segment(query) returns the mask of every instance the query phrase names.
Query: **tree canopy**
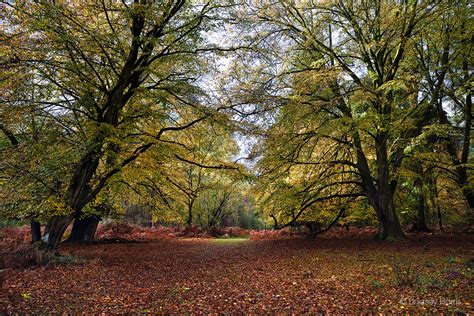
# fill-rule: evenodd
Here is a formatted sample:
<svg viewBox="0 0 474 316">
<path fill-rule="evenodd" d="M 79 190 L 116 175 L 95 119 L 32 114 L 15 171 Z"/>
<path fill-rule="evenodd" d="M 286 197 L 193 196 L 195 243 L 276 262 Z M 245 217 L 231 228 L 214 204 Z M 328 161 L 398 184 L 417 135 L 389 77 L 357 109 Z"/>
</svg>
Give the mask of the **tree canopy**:
<svg viewBox="0 0 474 316">
<path fill-rule="evenodd" d="M 302 2 L 281 1 L 244 3 L 167 1 L 100 1 L 1 1 L 0 66 L 0 155 L 1 216 L 47 224 L 41 239 L 47 248 L 57 248 L 68 226 L 73 223 L 70 241 L 85 241 L 93 238 L 98 221 L 138 208 L 151 215 L 155 222 L 193 224 L 210 227 L 226 222 L 252 222 L 256 228 L 264 222 L 280 228 L 300 222 L 329 223 L 335 219 L 344 222 L 378 224 L 380 239 L 400 239 L 407 224 L 424 231 L 436 220 L 442 229 L 442 215 L 454 222 L 472 225 L 474 198 L 472 143 L 472 31 L 471 6 L 467 1 L 445 2 L 368 1 Z"/>
</svg>

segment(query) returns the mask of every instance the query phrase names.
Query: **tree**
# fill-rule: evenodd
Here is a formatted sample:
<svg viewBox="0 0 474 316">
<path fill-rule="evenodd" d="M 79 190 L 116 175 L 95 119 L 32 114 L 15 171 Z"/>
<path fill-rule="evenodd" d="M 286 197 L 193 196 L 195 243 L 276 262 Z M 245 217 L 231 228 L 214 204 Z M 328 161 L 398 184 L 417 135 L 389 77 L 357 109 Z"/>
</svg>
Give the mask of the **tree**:
<svg viewBox="0 0 474 316">
<path fill-rule="evenodd" d="M 463 193 L 471 210 L 474 204 L 472 189 L 468 174 L 470 158 L 470 143 L 472 124 L 472 92 L 469 86 L 471 78 L 468 68 L 468 62 L 471 58 L 472 52 L 471 34 L 465 34 L 471 22 L 468 16 L 468 4 L 461 1 L 452 4 L 444 10 L 430 28 L 423 29 L 415 46 L 417 61 L 422 76 L 421 87 L 421 92 L 430 97 L 436 105 L 436 113 L 437 123 L 445 128 L 444 133 L 433 140 L 444 145 L 446 153 L 451 161 L 447 164 L 455 167 L 455 178 Z"/>
<path fill-rule="evenodd" d="M 157 144 L 166 143 L 167 134 L 187 129 L 211 116 L 215 109 L 212 105 L 204 104 L 200 92 L 193 83 L 199 74 L 197 55 L 203 29 L 212 18 L 211 13 L 216 7 L 209 4 L 197 5 L 187 4 L 183 1 L 168 1 L 161 3 L 143 0 L 131 2 L 86 1 L 79 3 L 70 3 L 65 1 L 32 3 L 3 3 L 12 17 L 9 21 L 11 29 L 24 31 L 35 43 L 34 52 L 46 52 L 44 57 L 33 53 L 28 57 L 19 56 L 18 62 L 33 68 L 37 79 L 31 84 L 46 92 L 43 100 L 26 99 L 37 111 L 54 119 L 64 128 L 63 132 L 74 144 L 74 158 L 67 162 L 68 171 L 64 179 L 66 186 L 61 192 L 58 199 L 62 212 L 49 216 L 43 240 L 47 248 L 57 247 L 67 226 L 75 219 L 80 223 L 83 209 L 105 188 L 108 182 L 145 152 Z M 77 228 L 79 236 L 87 231 L 82 223 Z M 204 52 L 208 47 L 200 47 Z"/>
<path fill-rule="evenodd" d="M 58 121 L 43 113 L 35 113 L 36 108 L 29 101 L 41 102 L 48 90 L 38 88 L 41 84 L 34 68 L 20 61 L 26 58 L 45 58 L 45 53 L 40 51 L 34 52 L 34 48 L 37 43 L 35 38 L 30 38 L 27 33 L 19 29 L 4 28 L 1 32 L 0 48 L 1 54 L 0 65 L 2 72 L 0 79 L 0 129 L 5 138 L 1 140 L 0 149 L 2 158 L 1 171 L 2 178 L 1 187 L 4 197 L 2 201 L 3 216 L 13 217 L 18 220 L 30 219 L 32 238 L 32 242 L 38 241 L 41 237 L 41 227 L 39 221 L 44 220 L 49 212 L 47 207 L 54 207 L 51 202 L 59 195 L 65 170 L 58 162 L 60 156 L 63 163 L 71 157 L 67 150 L 67 139 L 62 137 L 63 130 Z M 5 21 L 15 21 L 15 17 L 6 9 L 0 18 Z"/>
<path fill-rule="evenodd" d="M 262 96 L 262 100 L 278 108 L 275 126 L 268 131 L 267 144 L 262 148 L 266 166 L 262 172 L 285 176 L 293 170 L 309 165 L 316 169 L 313 181 L 297 193 L 304 195 L 303 202 L 295 212 L 297 216 L 317 202 L 329 199 L 363 194 L 376 213 L 379 223 L 378 237 L 382 239 L 397 239 L 404 236 L 395 207 L 394 197 L 399 181 L 399 171 L 405 157 L 404 150 L 431 122 L 439 98 L 434 94 L 427 98 L 419 98 L 419 76 L 416 72 L 417 66 L 412 59 L 415 53 L 414 46 L 421 31 L 430 27 L 449 7 L 439 3 L 430 3 L 378 1 L 367 3 L 340 2 L 323 4 L 307 3 L 296 4 L 279 1 L 268 5 L 252 5 L 249 10 L 255 18 L 247 17 L 255 28 L 253 41 L 259 52 L 271 50 L 265 57 L 272 60 L 277 71 L 260 69 L 254 84 L 254 94 Z M 443 88 L 445 81 L 441 70 L 432 88 L 435 93 Z M 276 44 L 271 41 L 283 37 L 280 55 L 272 49 Z M 291 182 L 290 190 L 296 190 Z"/>
<path fill-rule="evenodd" d="M 129 173 L 124 173 L 121 181 L 143 199 L 143 203 L 150 205 L 153 213 L 160 213 L 159 219 L 171 218 L 176 222 L 185 223 L 190 226 L 199 222 L 198 217 L 202 216 L 196 206 L 199 200 L 207 200 L 209 190 L 223 190 L 223 187 L 229 186 L 230 178 L 237 177 L 240 166 L 230 160 L 236 151 L 236 145 L 231 136 L 230 130 L 219 122 L 206 122 L 191 128 L 182 134 L 176 134 L 174 138 L 169 140 L 168 148 L 155 147 L 142 157 L 140 164 Z M 175 158 L 168 160 L 163 160 L 166 152 Z"/>
</svg>

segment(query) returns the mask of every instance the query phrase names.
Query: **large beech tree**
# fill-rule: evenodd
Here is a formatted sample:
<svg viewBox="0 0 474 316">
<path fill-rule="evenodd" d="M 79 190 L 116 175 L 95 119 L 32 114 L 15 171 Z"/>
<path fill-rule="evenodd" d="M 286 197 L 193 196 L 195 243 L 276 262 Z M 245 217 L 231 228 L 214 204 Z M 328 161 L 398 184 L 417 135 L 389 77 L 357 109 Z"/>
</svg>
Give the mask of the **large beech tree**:
<svg viewBox="0 0 474 316">
<path fill-rule="evenodd" d="M 454 8 L 441 2 L 426 3 L 382 1 L 359 2 L 345 1 L 326 3 L 304 2 L 296 4 L 284 1 L 277 1 L 271 4 L 253 4 L 239 11 L 238 18 L 246 20 L 253 28 L 249 35 L 256 49 L 245 68 L 234 68 L 250 76 L 249 69 L 254 70 L 253 81 L 234 85 L 235 93 L 252 113 L 277 109 L 270 128 L 263 131 L 261 174 L 267 178 L 268 185 L 296 198 L 298 203 L 283 203 L 295 221 L 301 213 L 327 200 L 344 199 L 364 195 L 376 213 L 379 223 L 378 237 L 382 239 L 397 239 L 404 236 L 393 200 L 399 181 L 399 172 L 406 154 L 405 149 L 413 144 L 422 133 L 425 126 L 433 123 L 440 95 L 446 84 L 447 67 L 442 65 L 429 74 L 434 77 L 427 94 L 419 86 L 424 83 L 416 57 L 416 44 L 435 34 L 444 34 L 445 23 L 438 23 L 437 18 L 447 22 L 446 13 Z M 445 58 L 452 59 L 458 54 L 448 51 Z M 257 55 L 261 58 L 259 64 L 251 60 Z M 276 179 L 280 179 L 281 185 L 275 185 Z M 250 99 L 248 89 L 253 92 Z M 443 63 L 441 56 L 437 61 Z"/>
<path fill-rule="evenodd" d="M 439 165 L 440 169 L 445 171 L 452 169 L 447 173 L 459 186 L 471 210 L 474 210 L 474 185 L 470 173 L 472 162 L 471 136 L 472 126 L 472 70 L 470 64 L 473 55 L 472 50 L 472 34 L 467 30 L 472 29 L 472 19 L 470 19 L 470 8 L 468 2 L 460 1 L 449 5 L 433 24 L 433 26 L 422 30 L 415 46 L 418 69 L 422 75 L 422 92 L 429 97 L 436 106 L 436 122 L 444 129 L 444 134 L 440 135 L 435 141 L 443 145 L 447 162 Z"/>
<path fill-rule="evenodd" d="M 205 46 L 202 36 L 212 20 L 213 4 L 189 4 L 179 0 L 161 2 L 141 0 L 116 2 L 106 1 L 15 3 L 2 4 L 11 27 L 11 34 L 26 33 L 35 44 L 24 48 L 34 52 L 44 52 L 40 59 L 37 54 L 19 55 L 11 62 L 31 66 L 35 79 L 32 84 L 50 91 L 42 100 L 30 100 L 37 110 L 63 122 L 65 137 L 72 139 L 78 159 L 68 162 L 69 178 L 63 180 L 65 184 L 56 200 L 61 212 L 50 212 L 42 239 L 48 249 L 57 247 L 68 225 L 75 219 L 73 234 L 75 240 L 87 239 L 86 235 L 92 225 L 96 225 L 97 218 L 84 218 L 82 209 L 95 198 L 113 177 L 157 143 L 166 143 L 168 134 L 188 128 L 211 116 L 215 108 L 203 105 L 203 96 L 193 83 L 199 78 L 198 65 L 204 67 L 197 57 L 198 52 L 212 51 L 213 47 Z M 18 100 L 10 99 L 10 105 Z M 46 147 L 43 154 L 49 154 Z"/>
</svg>

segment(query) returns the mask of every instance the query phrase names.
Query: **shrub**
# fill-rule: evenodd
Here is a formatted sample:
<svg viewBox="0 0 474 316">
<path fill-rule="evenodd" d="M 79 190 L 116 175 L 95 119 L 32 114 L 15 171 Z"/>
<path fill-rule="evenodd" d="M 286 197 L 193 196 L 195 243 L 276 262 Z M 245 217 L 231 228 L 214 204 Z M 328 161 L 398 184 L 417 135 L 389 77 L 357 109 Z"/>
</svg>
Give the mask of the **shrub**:
<svg viewBox="0 0 474 316">
<path fill-rule="evenodd" d="M 200 226 L 194 225 L 190 225 L 192 226 L 187 226 L 177 234 L 179 237 L 198 238 L 204 238 L 209 237 L 209 234 L 203 230 Z"/>
<path fill-rule="evenodd" d="M 12 227 L 4 228 L 0 229 L 0 242 L 3 244 L 8 244 L 15 243 L 13 244 L 22 243 L 28 243 L 31 241 L 31 237 L 30 228 L 27 226 L 23 226 L 21 227 Z"/>
<path fill-rule="evenodd" d="M 2 254 L 3 260 L 1 268 L 28 268 L 41 266 L 45 265 L 54 260 L 57 254 L 52 252 L 43 250 L 35 246 L 23 246 L 23 245 L 7 253 Z"/>
<path fill-rule="evenodd" d="M 215 237 L 220 237 L 224 236 L 231 237 L 246 237 L 250 235 L 250 231 L 244 229 L 239 227 L 218 227 L 214 226 L 208 229 L 208 231 L 210 236 Z"/>
<path fill-rule="evenodd" d="M 107 224 L 99 226 L 96 233 L 96 239 L 107 239 L 124 238 L 131 237 L 130 235 L 135 238 L 140 235 L 142 229 L 136 226 L 126 223 L 122 223 L 112 222 Z"/>
<path fill-rule="evenodd" d="M 292 234 L 289 228 L 283 228 L 285 229 L 277 230 L 254 230 L 250 231 L 250 239 L 256 240 L 267 239 L 269 239 L 291 238 Z"/>
</svg>

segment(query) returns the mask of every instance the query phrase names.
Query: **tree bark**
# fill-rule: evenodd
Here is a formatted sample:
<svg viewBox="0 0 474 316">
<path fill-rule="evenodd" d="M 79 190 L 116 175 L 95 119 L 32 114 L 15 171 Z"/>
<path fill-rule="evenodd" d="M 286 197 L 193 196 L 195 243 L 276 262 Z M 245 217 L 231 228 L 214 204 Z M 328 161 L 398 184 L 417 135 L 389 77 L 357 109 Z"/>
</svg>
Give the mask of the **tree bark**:
<svg viewBox="0 0 474 316">
<path fill-rule="evenodd" d="M 415 160 L 413 164 L 414 171 L 416 172 L 416 177 L 413 183 L 415 191 L 416 199 L 416 209 L 417 213 L 416 220 L 413 225 L 412 230 L 417 231 L 429 232 L 430 230 L 427 225 L 426 215 L 427 209 L 426 196 L 423 190 L 423 184 L 424 180 L 429 186 L 431 183 L 430 174 L 423 169 L 422 161 Z"/>
<path fill-rule="evenodd" d="M 377 238 L 383 240 L 396 240 L 403 239 L 405 236 L 401 227 L 400 223 L 396 214 L 394 205 L 393 198 L 382 194 L 379 199 L 381 201 L 381 205 L 378 206 L 381 214 L 379 229 L 377 234 Z"/>
<path fill-rule="evenodd" d="M 468 90 L 465 99 L 465 106 L 464 111 L 465 123 L 463 131 L 463 142 L 461 154 L 461 163 L 464 166 L 458 170 L 459 176 L 459 183 L 462 188 L 470 209 L 473 210 L 474 208 L 474 193 L 469 183 L 466 164 L 468 163 L 471 150 L 471 141 L 472 119 L 472 88 L 468 86 Z M 467 56 L 465 57 L 462 64 L 462 68 L 464 73 L 464 82 L 469 83 L 471 75 L 469 70 L 470 70 Z"/>
<path fill-rule="evenodd" d="M 429 196 L 431 203 L 432 207 L 431 208 L 432 212 L 437 214 L 438 220 L 439 229 L 444 232 L 444 226 L 443 228 L 441 209 L 439 203 L 437 202 L 438 196 L 437 180 L 436 179 L 432 171 L 433 170 L 430 170 L 427 175 L 427 179 L 429 191 Z"/>
<path fill-rule="evenodd" d="M 377 140 L 376 152 L 377 158 L 377 203 L 374 207 L 377 211 L 380 223 L 377 238 L 385 240 L 395 240 L 404 238 L 404 234 L 397 215 L 395 209 L 392 186 L 391 184 L 390 177 L 389 163 L 387 154 L 386 141 L 388 137 L 385 133 L 380 133 Z"/>
<path fill-rule="evenodd" d="M 463 133 L 463 147 L 461 153 L 461 161 L 462 166 L 458 166 L 458 182 L 461 187 L 469 207 L 472 211 L 474 208 L 474 192 L 469 182 L 467 163 L 469 162 L 469 157 L 471 145 L 470 140 L 471 140 L 472 118 L 472 97 L 470 93 L 466 97 L 465 121 L 465 125 Z"/>
<path fill-rule="evenodd" d="M 67 216 L 54 216 L 49 219 L 45 229 L 45 232 L 42 238 L 45 245 L 45 248 L 50 249 L 56 249 L 61 241 L 65 231 L 74 218 L 74 214 Z"/>
<path fill-rule="evenodd" d="M 416 193 L 417 204 L 416 206 L 417 210 L 417 214 L 416 221 L 413 226 L 413 230 L 427 232 L 431 231 L 430 230 L 427 225 L 426 220 L 426 209 L 425 196 L 423 192 L 423 187 L 421 179 L 416 179 L 414 183 L 417 192 Z"/>
<path fill-rule="evenodd" d="M 13 146 L 17 146 L 19 144 L 18 140 L 14 134 L 2 124 L 0 124 L 0 130 L 2 130 L 9 140 L 12 145 Z"/>
<path fill-rule="evenodd" d="M 437 208 L 438 222 L 439 227 L 441 231 L 445 231 L 444 230 L 442 219 L 442 215 L 440 206 L 438 204 Z"/>
<path fill-rule="evenodd" d="M 38 221 L 32 220 L 30 221 L 31 235 L 31 239 L 32 237 L 31 243 L 34 243 L 41 240 L 41 225 Z"/>
<path fill-rule="evenodd" d="M 193 212 L 192 214 L 194 201 L 192 198 L 189 202 L 188 207 L 188 215 L 187 222 L 188 226 L 191 226 L 193 222 Z"/>
<path fill-rule="evenodd" d="M 100 217 L 91 216 L 93 217 L 89 217 L 82 219 L 77 217 L 74 221 L 70 237 L 66 240 L 69 242 L 90 242 L 94 240 L 98 224 L 100 221 Z"/>
</svg>

